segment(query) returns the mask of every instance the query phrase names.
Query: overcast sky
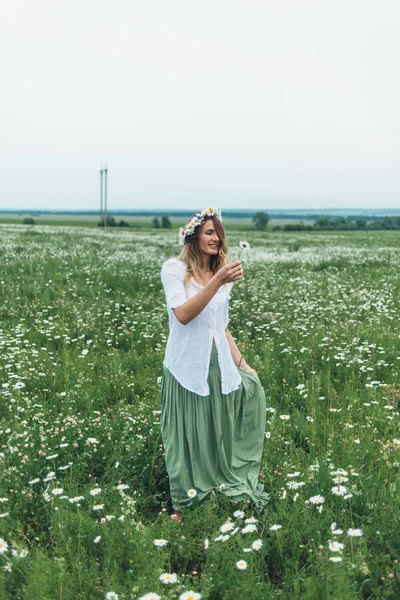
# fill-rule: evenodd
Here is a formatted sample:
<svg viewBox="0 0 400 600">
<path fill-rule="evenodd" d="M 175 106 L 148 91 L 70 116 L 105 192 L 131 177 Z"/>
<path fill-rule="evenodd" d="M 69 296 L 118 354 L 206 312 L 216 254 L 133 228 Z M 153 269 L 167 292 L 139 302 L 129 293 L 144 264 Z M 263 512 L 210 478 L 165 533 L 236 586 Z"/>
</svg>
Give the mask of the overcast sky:
<svg viewBox="0 0 400 600">
<path fill-rule="evenodd" d="M 108 162 L 108 209 L 203 207 L 211 202 L 222 208 L 385 208 L 400 207 L 400 79 L 398 75 L 400 3 L 386 0 L 280 0 L 201 0 L 11 0 L 0 7 L 1 80 L 0 85 L 0 208 L 96 209 L 99 204 L 101 162 Z"/>
</svg>

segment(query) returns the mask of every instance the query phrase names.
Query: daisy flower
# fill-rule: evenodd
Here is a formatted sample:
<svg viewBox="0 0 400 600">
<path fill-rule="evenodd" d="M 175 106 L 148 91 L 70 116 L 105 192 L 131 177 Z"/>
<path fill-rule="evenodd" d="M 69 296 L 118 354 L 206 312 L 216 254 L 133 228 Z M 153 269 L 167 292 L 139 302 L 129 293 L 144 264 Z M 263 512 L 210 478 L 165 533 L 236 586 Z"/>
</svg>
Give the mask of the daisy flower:
<svg viewBox="0 0 400 600">
<path fill-rule="evenodd" d="M 241 241 L 243 240 L 239 241 L 239 247 L 244 250 L 249 250 L 251 246 L 250 245 L 247 241 Z"/>
<path fill-rule="evenodd" d="M 226 522 L 228 523 L 224 523 L 219 529 L 222 533 L 225 533 L 231 531 L 233 528 L 234 530 L 234 524 L 230 522 Z"/>
<path fill-rule="evenodd" d="M 164 539 L 155 539 L 154 541 L 154 545 L 161 547 L 167 545 L 168 541 Z"/>
<path fill-rule="evenodd" d="M 280 415 L 280 417 L 279 418 L 284 421 L 286 421 L 290 419 L 290 416 L 288 415 Z"/>
<path fill-rule="evenodd" d="M 102 489 L 100 488 L 95 488 L 89 492 L 93 496 L 100 494 L 102 491 Z"/>
<path fill-rule="evenodd" d="M 237 518 L 242 518 L 242 520 L 245 516 L 245 515 L 244 511 L 240 510 L 236 510 L 233 514 L 234 517 Z"/>
<path fill-rule="evenodd" d="M 161 600 L 161 596 L 158 595 L 158 594 L 150 592 L 139 598 L 139 600 Z"/>
<path fill-rule="evenodd" d="M 101 539 L 101 536 L 100 535 L 98 536 L 94 539 L 94 543 L 99 543 Z"/>
<path fill-rule="evenodd" d="M 344 549 L 344 544 L 339 542 L 329 540 L 328 545 L 329 545 L 329 549 L 333 552 L 338 552 Z"/>
<path fill-rule="evenodd" d="M 52 494 L 55 495 L 61 495 L 63 493 L 63 489 L 61 488 L 56 488 L 52 490 Z"/>
<path fill-rule="evenodd" d="M 341 496 L 345 495 L 347 491 L 347 489 L 346 487 L 342 485 L 337 485 L 339 486 L 333 486 L 331 490 L 334 495 Z"/>
<path fill-rule="evenodd" d="M 335 557 L 330 557 L 329 560 L 333 562 L 338 562 L 342 561 L 342 558 L 339 556 L 333 556 Z"/>
<path fill-rule="evenodd" d="M 257 528 L 255 524 L 248 524 L 243 528 L 241 529 L 241 533 L 244 534 L 251 532 L 253 532 L 257 530 Z"/>
<path fill-rule="evenodd" d="M 326 500 L 321 495 L 317 495 L 312 497 L 309 499 L 309 502 L 315 505 L 321 504 Z"/>
<path fill-rule="evenodd" d="M 256 540 L 252 543 L 252 549 L 256 550 L 260 550 L 263 544 L 262 540 L 260 539 Z"/>
<path fill-rule="evenodd" d="M 105 599 L 108 600 L 119 600 L 119 595 L 114 592 L 108 592 L 107 594 L 106 592 Z"/>
<path fill-rule="evenodd" d="M 363 536 L 363 532 L 362 529 L 355 529 L 349 528 L 347 532 L 347 535 L 353 537 L 359 537 Z"/>
<path fill-rule="evenodd" d="M 238 560 L 240 561 L 236 562 L 236 566 L 239 570 L 243 570 L 247 569 L 247 562 L 243 560 Z"/>
<path fill-rule="evenodd" d="M 245 519 L 245 523 L 247 524 L 252 523 L 257 523 L 258 521 L 257 519 L 253 517 L 248 517 L 250 518 Z"/>
<path fill-rule="evenodd" d="M 271 531 L 275 531 L 280 529 L 281 527 L 282 529 L 282 525 L 276 524 L 274 525 L 273 525 L 268 529 Z"/>
<path fill-rule="evenodd" d="M 167 573 L 162 573 L 159 578 L 161 582 L 166 584 L 169 583 L 176 583 L 178 582 L 178 578 L 176 573 L 171 573 L 173 574 Z"/>
<path fill-rule="evenodd" d="M 202 596 L 200 593 L 198 593 L 191 591 L 190 591 L 182 593 L 179 597 L 179 600 L 201 600 Z"/>
<path fill-rule="evenodd" d="M 187 493 L 188 497 L 193 498 L 197 495 L 197 491 L 194 489 L 190 489 Z"/>
<path fill-rule="evenodd" d="M 8 545 L 6 541 L 2 538 L 0 538 L 0 554 L 4 554 L 8 549 Z"/>
</svg>

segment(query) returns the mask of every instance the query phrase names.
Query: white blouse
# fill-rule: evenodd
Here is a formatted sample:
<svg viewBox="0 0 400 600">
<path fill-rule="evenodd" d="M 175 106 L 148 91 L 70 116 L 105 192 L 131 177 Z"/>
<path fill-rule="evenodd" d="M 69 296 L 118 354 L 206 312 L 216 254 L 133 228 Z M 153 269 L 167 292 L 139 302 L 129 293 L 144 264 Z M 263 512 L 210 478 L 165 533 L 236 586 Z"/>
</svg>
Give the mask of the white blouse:
<svg viewBox="0 0 400 600">
<path fill-rule="evenodd" d="M 238 369 L 233 360 L 225 329 L 229 322 L 228 311 L 230 293 L 233 283 L 222 285 L 202 311 L 186 325 L 182 324 L 177 318 L 173 310 L 187 301 L 200 291 L 203 287 L 192 278 L 189 281 L 187 295 L 184 286 L 184 278 L 186 270 L 186 263 L 176 258 L 171 258 L 164 262 L 161 269 L 161 278 L 165 293 L 169 320 L 169 332 L 163 364 L 172 374 L 183 387 L 201 396 L 209 396 L 208 374 L 213 337 L 216 344 L 221 375 L 221 390 L 223 394 L 228 394 L 239 388 L 242 380 Z"/>
</svg>

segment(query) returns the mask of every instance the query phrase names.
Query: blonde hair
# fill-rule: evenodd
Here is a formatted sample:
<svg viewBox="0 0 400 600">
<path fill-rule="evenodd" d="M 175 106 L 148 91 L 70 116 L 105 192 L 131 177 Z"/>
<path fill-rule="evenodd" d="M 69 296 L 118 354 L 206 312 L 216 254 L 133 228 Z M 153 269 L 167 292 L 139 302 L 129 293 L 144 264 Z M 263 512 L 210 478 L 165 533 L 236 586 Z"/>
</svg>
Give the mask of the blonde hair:
<svg viewBox="0 0 400 600">
<path fill-rule="evenodd" d="M 202 225 L 196 227 L 193 233 L 187 236 L 181 253 L 177 258 L 186 264 L 186 271 L 184 281 L 184 285 L 186 292 L 191 277 L 201 279 L 201 255 L 199 247 L 199 240 L 200 230 L 208 220 L 212 220 L 220 243 L 218 254 L 210 256 L 210 261 L 209 265 L 211 270 L 214 274 L 222 267 L 228 263 L 227 246 L 225 230 L 221 221 L 215 216 L 206 216 L 203 221 Z M 189 222 L 192 217 L 190 217 L 187 222 Z"/>
</svg>

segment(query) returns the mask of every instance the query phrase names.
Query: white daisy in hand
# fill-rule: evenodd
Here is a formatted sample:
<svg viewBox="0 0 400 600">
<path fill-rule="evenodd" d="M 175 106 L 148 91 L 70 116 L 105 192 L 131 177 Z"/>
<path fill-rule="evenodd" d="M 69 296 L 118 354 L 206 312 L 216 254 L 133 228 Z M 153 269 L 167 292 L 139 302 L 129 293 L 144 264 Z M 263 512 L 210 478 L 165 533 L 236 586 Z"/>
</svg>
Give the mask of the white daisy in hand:
<svg viewBox="0 0 400 600">
<path fill-rule="evenodd" d="M 241 241 L 243 240 L 239 241 L 239 245 L 240 249 L 245 250 L 250 250 L 251 246 L 250 245 L 247 241 Z"/>
</svg>

